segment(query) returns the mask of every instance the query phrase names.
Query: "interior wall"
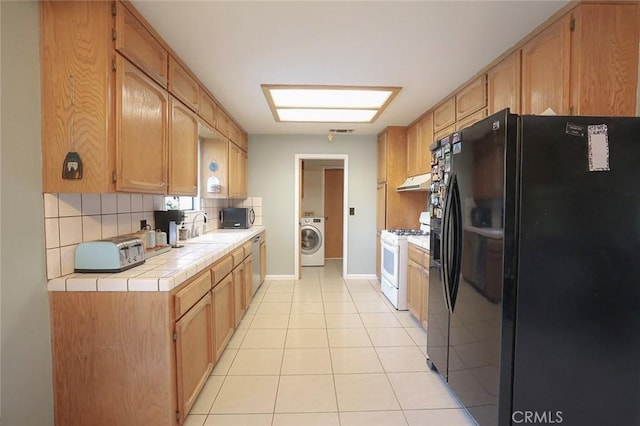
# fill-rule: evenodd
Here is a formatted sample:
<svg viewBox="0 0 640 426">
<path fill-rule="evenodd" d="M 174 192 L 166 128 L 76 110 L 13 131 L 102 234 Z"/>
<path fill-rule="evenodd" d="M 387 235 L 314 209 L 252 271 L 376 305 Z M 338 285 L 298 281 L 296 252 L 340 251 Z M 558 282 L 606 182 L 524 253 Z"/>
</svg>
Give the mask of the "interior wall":
<svg viewBox="0 0 640 426">
<path fill-rule="evenodd" d="M 39 3 L 34 1 L 7 2 L 3 0 L 0 4 L 1 34 L 1 129 L 2 136 L 1 173 L 1 211 L 2 278 L 1 321 L 1 410 L 3 426 L 44 426 L 53 424 L 53 402 L 49 311 L 45 274 L 43 198 L 42 192 L 39 33 Z"/>
<path fill-rule="evenodd" d="M 249 191 L 253 194 L 260 194 L 264 199 L 263 220 L 267 233 L 267 275 L 294 275 L 294 222 L 298 219 L 294 217 L 294 159 L 296 154 L 345 154 L 349 156 L 349 200 L 345 208 L 355 207 L 355 216 L 348 216 L 348 274 L 375 274 L 375 244 L 376 230 L 375 226 L 376 186 L 376 135 L 360 136 L 353 135 L 336 137 L 329 143 L 325 135 L 249 135 Z"/>
<path fill-rule="evenodd" d="M 323 169 L 307 169 L 305 163 L 304 178 L 304 189 L 303 191 L 301 215 L 319 217 L 324 216 L 323 189 Z"/>
</svg>

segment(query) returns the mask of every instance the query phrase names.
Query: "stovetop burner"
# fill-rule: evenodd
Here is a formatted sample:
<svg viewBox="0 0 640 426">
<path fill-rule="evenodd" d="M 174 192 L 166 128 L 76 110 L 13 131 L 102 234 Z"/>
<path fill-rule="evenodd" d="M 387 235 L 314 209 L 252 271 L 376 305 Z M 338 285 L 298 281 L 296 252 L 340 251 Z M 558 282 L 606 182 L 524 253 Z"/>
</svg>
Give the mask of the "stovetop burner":
<svg viewBox="0 0 640 426">
<path fill-rule="evenodd" d="M 413 236 L 424 235 L 428 235 L 428 233 L 429 232 L 418 229 L 393 229 L 387 231 L 391 233 L 400 236 Z"/>
</svg>

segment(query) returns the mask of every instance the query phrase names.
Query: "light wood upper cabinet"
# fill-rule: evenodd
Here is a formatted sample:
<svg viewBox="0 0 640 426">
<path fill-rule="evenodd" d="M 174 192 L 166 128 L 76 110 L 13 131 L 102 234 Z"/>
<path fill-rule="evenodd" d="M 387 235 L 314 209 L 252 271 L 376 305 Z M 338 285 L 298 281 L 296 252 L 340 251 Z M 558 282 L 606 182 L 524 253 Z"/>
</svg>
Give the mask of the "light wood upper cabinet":
<svg viewBox="0 0 640 426">
<path fill-rule="evenodd" d="M 430 153 L 429 148 L 433 140 L 433 113 L 428 113 L 426 115 L 407 130 L 407 176 L 412 176 L 424 174 L 430 172 Z"/>
<path fill-rule="evenodd" d="M 213 128 L 217 128 L 217 106 L 214 100 L 200 87 L 200 96 L 199 111 L 198 109 L 199 116 L 203 118 L 206 123 Z"/>
<path fill-rule="evenodd" d="M 379 183 L 377 186 L 377 194 L 376 198 L 377 202 L 376 215 L 376 225 L 377 231 L 384 230 L 386 225 L 386 183 Z"/>
<path fill-rule="evenodd" d="M 456 128 L 455 124 L 453 124 L 449 126 L 444 128 L 437 132 L 435 132 L 433 137 L 435 142 L 446 136 L 454 132 Z"/>
<path fill-rule="evenodd" d="M 196 79 L 170 55 L 169 57 L 169 79 L 168 83 L 169 91 L 193 111 L 197 112 L 199 109 L 200 88 Z"/>
<path fill-rule="evenodd" d="M 140 192 L 150 194 L 165 194 L 167 190 L 167 146 L 168 112 L 168 93 L 137 68 L 117 54 L 116 99 L 116 119 L 117 191 Z"/>
<path fill-rule="evenodd" d="M 169 150 L 169 186 L 168 193 L 172 195 L 178 195 L 193 196 L 197 195 L 198 169 L 198 133 L 197 120 L 195 114 L 177 99 L 170 97 L 170 127 Z"/>
<path fill-rule="evenodd" d="M 486 75 L 483 75 L 470 83 L 457 93 L 455 102 L 456 108 L 456 121 L 463 119 L 477 111 L 486 107 L 487 103 L 487 85 Z"/>
<path fill-rule="evenodd" d="M 458 131 L 470 126 L 486 117 L 487 117 L 487 109 L 483 109 L 476 112 L 457 122 L 455 126 L 455 130 Z"/>
<path fill-rule="evenodd" d="M 490 115 L 505 108 L 509 108 L 511 113 L 520 113 L 521 77 L 521 51 L 518 50 L 507 57 L 488 71 L 487 76 L 488 108 L 488 114 Z"/>
<path fill-rule="evenodd" d="M 426 206 L 426 193 L 417 191 L 399 192 L 395 189 L 406 180 L 407 162 L 407 127 L 391 126 L 378 136 L 378 172 L 377 209 L 377 230 L 400 228 L 416 228 L 419 214 Z M 380 174 L 384 175 L 384 181 L 380 180 Z"/>
<path fill-rule="evenodd" d="M 434 133 L 438 133 L 452 125 L 456 122 L 456 101 L 455 97 L 451 97 L 434 110 L 433 127 L 434 125 Z"/>
<path fill-rule="evenodd" d="M 573 25 L 574 30 L 571 34 L 571 112 L 575 115 L 627 116 L 636 116 L 638 72 L 638 52 L 640 41 L 640 6 L 637 1 L 624 4 L 581 4 L 572 11 Z"/>
<path fill-rule="evenodd" d="M 418 164 L 419 160 L 418 155 L 418 127 L 417 123 L 408 128 L 407 133 L 407 176 L 413 176 L 418 174 Z"/>
<path fill-rule="evenodd" d="M 247 154 L 236 145 L 230 142 L 229 143 L 229 198 L 246 198 L 247 194 L 247 163 L 248 159 Z"/>
<path fill-rule="evenodd" d="M 238 130 L 238 146 L 243 150 L 246 152 L 248 151 L 248 139 L 247 134 L 243 131 L 239 129 Z"/>
<path fill-rule="evenodd" d="M 558 115 L 569 115 L 569 76 L 570 54 L 570 24 L 571 18 L 568 14 L 559 20 L 523 46 L 522 51 L 522 114 L 539 114 L 550 108 Z"/>
<path fill-rule="evenodd" d="M 387 138 L 386 133 L 379 134 L 377 140 L 377 182 L 380 183 L 386 182 L 387 176 Z"/>
<path fill-rule="evenodd" d="M 225 136 L 229 139 L 230 131 L 230 125 L 231 123 L 229 118 L 225 111 L 218 107 L 217 110 L 217 130 L 221 132 Z"/>
<path fill-rule="evenodd" d="M 430 173 L 431 169 L 431 164 L 430 146 L 433 142 L 433 114 L 428 112 L 417 124 L 418 128 L 417 149 L 416 155 L 418 159 L 416 173 L 421 174 Z"/>
<path fill-rule="evenodd" d="M 233 333 L 235 326 L 234 301 L 234 296 L 233 279 L 232 274 L 227 274 L 212 290 L 214 308 L 214 329 L 213 333 L 215 341 L 214 349 L 215 353 L 215 360 L 219 359 Z"/>
<path fill-rule="evenodd" d="M 145 26 L 124 6 L 119 2 L 115 2 L 116 10 L 115 46 L 116 50 L 133 62 L 158 83 L 165 88 L 167 87 L 168 77 L 168 65 L 169 57 L 168 53 Z"/>
<path fill-rule="evenodd" d="M 209 376 L 215 362 L 213 350 L 214 346 L 213 339 L 213 308 L 211 294 L 209 291 L 192 309 L 176 322 L 176 373 L 178 402 L 179 424 L 181 424 L 188 413 Z"/>
<path fill-rule="evenodd" d="M 41 2 L 41 40 L 43 191 L 54 193 L 107 193 L 116 191 L 112 177 L 115 171 L 114 124 L 112 117 L 112 97 L 115 75 L 111 71 L 114 52 L 111 34 L 113 21 L 110 2 Z M 69 151 L 78 152 L 83 164 L 82 179 L 62 179 L 62 171 L 65 157 Z"/>
</svg>

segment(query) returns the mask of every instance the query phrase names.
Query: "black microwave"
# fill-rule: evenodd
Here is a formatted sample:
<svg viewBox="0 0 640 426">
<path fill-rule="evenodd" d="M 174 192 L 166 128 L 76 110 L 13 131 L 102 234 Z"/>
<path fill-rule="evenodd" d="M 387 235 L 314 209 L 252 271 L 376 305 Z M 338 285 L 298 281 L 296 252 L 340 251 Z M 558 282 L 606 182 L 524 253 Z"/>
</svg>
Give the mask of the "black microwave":
<svg viewBox="0 0 640 426">
<path fill-rule="evenodd" d="M 255 211 L 251 208 L 222 208 L 221 215 L 221 227 L 224 229 L 247 229 L 253 225 L 255 218 Z"/>
</svg>

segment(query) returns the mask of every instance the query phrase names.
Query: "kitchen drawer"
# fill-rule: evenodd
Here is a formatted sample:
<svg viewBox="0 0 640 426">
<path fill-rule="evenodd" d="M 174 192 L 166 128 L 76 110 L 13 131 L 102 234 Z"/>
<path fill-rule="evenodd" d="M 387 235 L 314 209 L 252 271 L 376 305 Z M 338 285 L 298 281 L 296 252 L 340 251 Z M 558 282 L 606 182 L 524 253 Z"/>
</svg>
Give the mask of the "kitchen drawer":
<svg viewBox="0 0 640 426">
<path fill-rule="evenodd" d="M 252 254 L 252 244 L 250 240 L 249 242 L 245 243 L 242 247 L 244 251 L 244 259 Z"/>
<path fill-rule="evenodd" d="M 208 270 L 203 274 L 196 278 L 175 294 L 174 304 L 175 308 L 175 317 L 179 318 L 183 315 L 199 300 L 211 289 L 211 272 Z"/>
<path fill-rule="evenodd" d="M 215 265 L 211 269 L 213 276 L 213 281 L 212 279 L 213 286 L 217 285 L 220 281 L 232 271 L 233 267 L 233 258 L 231 255 L 227 255 L 226 257 L 221 260 Z"/>
<path fill-rule="evenodd" d="M 409 251 L 408 249 L 409 260 L 411 260 L 422 266 L 428 266 L 428 260 L 426 252 L 420 248 L 412 244 L 408 244 Z"/>
<path fill-rule="evenodd" d="M 243 247 L 239 247 L 232 252 L 231 255 L 233 259 L 233 268 L 237 267 L 237 266 L 243 262 L 244 258 L 244 252 Z"/>
</svg>

